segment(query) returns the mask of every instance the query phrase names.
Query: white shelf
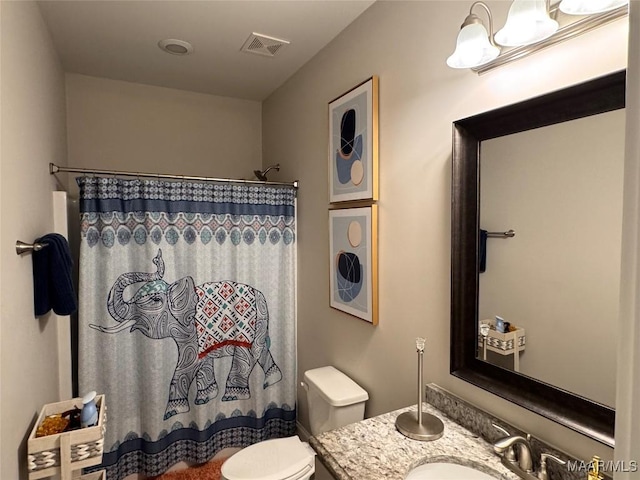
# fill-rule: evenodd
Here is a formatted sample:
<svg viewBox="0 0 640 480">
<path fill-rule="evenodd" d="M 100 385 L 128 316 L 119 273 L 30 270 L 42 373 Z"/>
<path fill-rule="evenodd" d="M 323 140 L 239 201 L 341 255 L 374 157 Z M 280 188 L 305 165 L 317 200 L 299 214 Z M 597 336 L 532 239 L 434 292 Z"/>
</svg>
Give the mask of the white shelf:
<svg viewBox="0 0 640 480">
<path fill-rule="evenodd" d="M 526 342 L 526 336 L 525 329 L 517 327 L 513 331 L 502 333 L 495 330 L 495 319 L 486 319 L 479 322 L 479 326 L 482 324 L 489 324 L 491 327 L 487 336 L 487 341 L 486 350 L 502 355 L 514 355 L 514 370 L 519 372 L 519 361 L 520 353 L 525 350 Z M 478 326 L 478 345 L 483 349 L 483 336 L 479 333 L 480 328 Z M 487 360 L 482 349 L 480 354 L 483 355 L 483 360 Z"/>
<path fill-rule="evenodd" d="M 103 445 L 106 426 L 106 403 L 104 395 L 97 395 L 96 404 L 99 409 L 99 416 L 98 425 L 41 437 L 36 437 L 37 430 L 46 416 L 62 413 L 75 407 L 82 408 L 82 398 L 77 398 L 61 402 L 46 404 L 43 408 L 28 438 L 28 460 L 29 480 L 37 480 L 58 475 L 63 480 L 79 479 L 94 480 L 104 480 L 104 471 L 96 472 L 83 476 L 79 475 L 81 469 L 102 463 Z"/>
</svg>

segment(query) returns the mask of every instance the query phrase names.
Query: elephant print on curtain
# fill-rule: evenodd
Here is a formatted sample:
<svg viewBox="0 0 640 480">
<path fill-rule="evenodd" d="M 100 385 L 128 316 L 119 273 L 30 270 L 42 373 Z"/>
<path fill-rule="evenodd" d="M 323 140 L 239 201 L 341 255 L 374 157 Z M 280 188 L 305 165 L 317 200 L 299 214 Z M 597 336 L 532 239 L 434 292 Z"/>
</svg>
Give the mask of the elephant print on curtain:
<svg viewBox="0 0 640 480">
<path fill-rule="evenodd" d="M 242 448 L 257 442 L 295 434 L 297 413 L 296 312 L 296 190 L 293 186 L 249 185 L 213 181 L 202 182 L 84 177 L 76 179 L 80 188 L 80 229 L 78 347 L 78 386 L 80 393 L 94 390 L 104 395 L 109 408 L 102 464 L 93 468 L 106 471 L 107 480 L 123 480 L 135 474 L 143 478 L 159 476 L 179 462 L 203 464 L 225 448 Z"/>
<path fill-rule="evenodd" d="M 178 347 L 178 361 L 170 383 L 168 400 L 164 420 L 190 410 L 188 395 L 193 379 L 197 379 L 196 405 L 205 404 L 218 395 L 218 387 L 215 376 L 213 360 L 225 356 L 232 356 L 232 365 L 226 382 L 225 393 L 221 400 L 228 401 L 250 398 L 249 377 L 257 362 L 265 373 L 263 389 L 282 380 L 282 374 L 271 355 L 268 328 L 269 317 L 266 299 L 262 293 L 251 286 L 231 281 L 214 282 L 196 286 L 192 277 L 186 276 L 170 284 L 163 280 L 165 268 L 160 248 L 154 260 L 156 273 L 129 272 L 121 274 L 108 293 L 107 306 L 110 315 L 121 324 L 111 328 L 92 324 L 89 326 L 105 333 L 117 333 L 130 327 L 131 332 L 136 330 L 152 339 L 172 338 Z M 139 282 L 145 282 L 128 302 L 124 298 L 124 289 Z"/>
</svg>

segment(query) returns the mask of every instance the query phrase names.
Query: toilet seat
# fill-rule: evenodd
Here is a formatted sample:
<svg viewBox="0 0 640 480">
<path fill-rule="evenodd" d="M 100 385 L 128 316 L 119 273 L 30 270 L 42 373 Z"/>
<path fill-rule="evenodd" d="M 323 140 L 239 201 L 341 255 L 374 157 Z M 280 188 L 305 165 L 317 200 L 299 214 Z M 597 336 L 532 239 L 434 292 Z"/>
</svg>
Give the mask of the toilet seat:
<svg viewBox="0 0 640 480">
<path fill-rule="evenodd" d="M 260 442 L 243 449 L 228 459 L 222 466 L 222 474 L 224 479 L 229 480 L 300 480 L 309 478 L 315 470 L 315 453 L 308 444 L 301 442 L 298 436 L 274 439 Z"/>
</svg>

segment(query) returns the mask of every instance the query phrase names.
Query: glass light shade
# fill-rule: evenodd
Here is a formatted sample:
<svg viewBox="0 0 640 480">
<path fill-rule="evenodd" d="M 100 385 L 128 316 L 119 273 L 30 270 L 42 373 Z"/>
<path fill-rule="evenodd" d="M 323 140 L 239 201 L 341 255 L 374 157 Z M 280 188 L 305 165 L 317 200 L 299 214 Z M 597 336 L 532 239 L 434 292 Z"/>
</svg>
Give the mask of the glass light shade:
<svg viewBox="0 0 640 480">
<path fill-rule="evenodd" d="M 547 38 L 555 33 L 559 28 L 558 22 L 550 18 L 547 9 L 545 0 L 514 0 L 510 8 L 506 24 L 503 28 L 496 33 L 495 38 L 496 43 L 505 46 L 519 46 L 532 44 Z"/>
<path fill-rule="evenodd" d="M 619 7 L 628 4 L 628 0 L 563 0 L 559 6 L 560 10 L 564 13 L 572 15 L 584 15 L 601 13 L 618 8 Z"/>
<path fill-rule="evenodd" d="M 500 54 L 500 49 L 489 42 L 487 29 L 480 23 L 473 23 L 462 28 L 458 36 L 455 51 L 447 60 L 447 65 L 452 68 L 471 68 L 479 66 L 494 60 Z"/>
</svg>

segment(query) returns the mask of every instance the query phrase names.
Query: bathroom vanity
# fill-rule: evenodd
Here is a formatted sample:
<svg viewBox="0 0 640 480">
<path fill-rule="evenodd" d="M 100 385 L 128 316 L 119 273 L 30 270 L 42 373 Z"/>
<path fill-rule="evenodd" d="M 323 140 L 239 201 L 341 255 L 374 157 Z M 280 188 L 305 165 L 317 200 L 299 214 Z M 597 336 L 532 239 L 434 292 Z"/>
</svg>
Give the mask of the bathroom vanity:
<svg viewBox="0 0 640 480">
<path fill-rule="evenodd" d="M 519 480 L 519 477 L 502 465 L 491 444 L 449 419 L 441 412 L 425 402 L 423 411 L 435 415 L 443 421 L 445 427 L 443 436 L 438 440 L 427 442 L 412 440 L 399 433 L 395 426 L 396 417 L 406 411 L 415 410 L 415 406 L 391 412 L 312 437 L 309 442 L 317 453 L 320 460 L 337 480 L 403 480 L 410 470 L 423 463 L 438 461 L 445 461 L 467 465 L 505 480 Z"/>
<path fill-rule="evenodd" d="M 399 414 L 416 409 L 415 405 L 371 418 L 311 437 L 309 443 L 317 453 L 319 460 L 337 480 L 403 480 L 411 470 L 422 464 L 433 462 L 447 462 L 468 466 L 502 480 L 520 480 L 518 476 L 501 463 L 501 457 L 494 452 L 492 443 L 505 435 L 492 426 L 497 423 L 514 435 L 527 435 L 520 431 L 433 384 L 426 386 L 427 402 L 423 404 L 423 411 L 435 415 L 443 421 L 445 427 L 443 436 L 437 440 L 425 442 L 409 439 L 396 430 L 395 421 Z M 566 461 L 578 461 L 534 438 L 530 438 L 534 459 L 534 466 L 537 470 L 541 453 L 549 453 Z M 555 464 L 549 464 L 549 480 L 576 480 L 586 478 L 586 472 L 574 472 Z"/>
</svg>

